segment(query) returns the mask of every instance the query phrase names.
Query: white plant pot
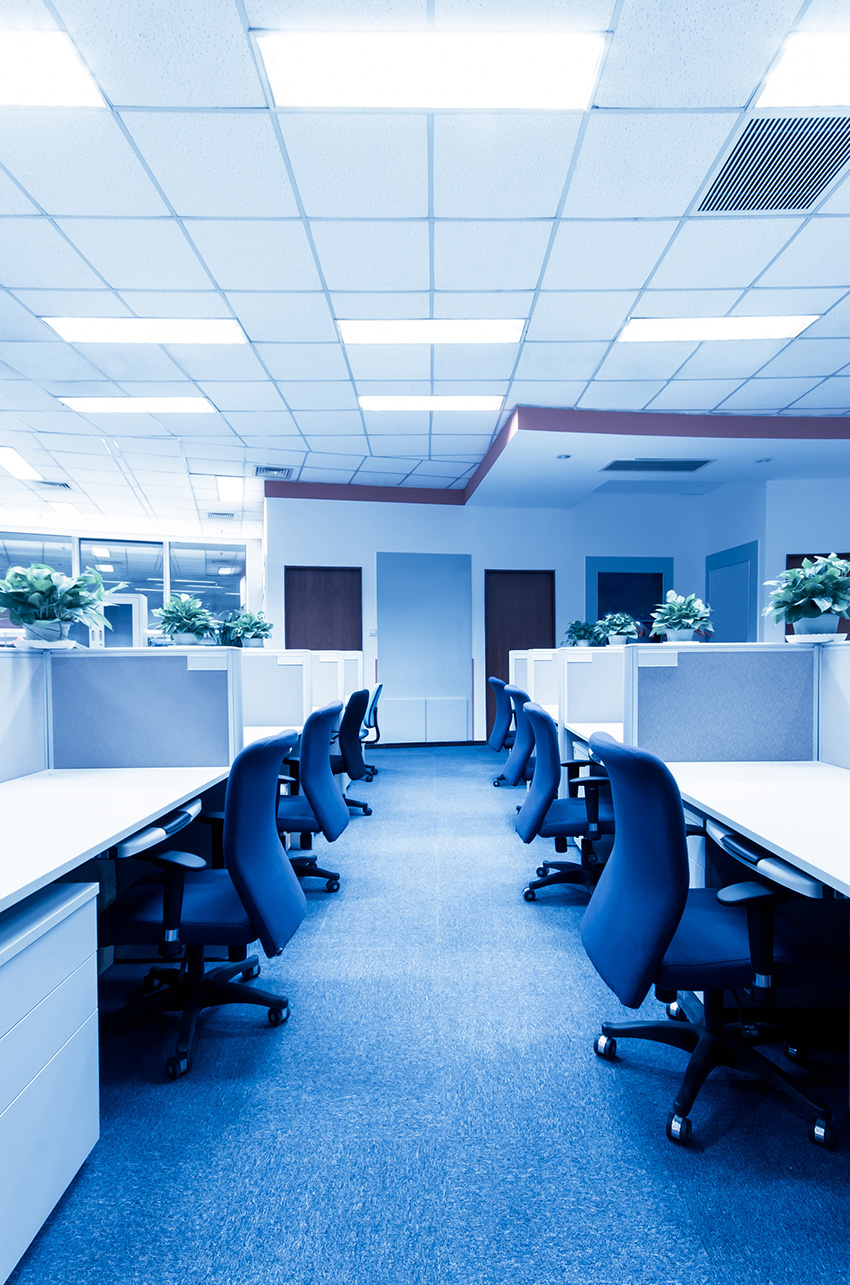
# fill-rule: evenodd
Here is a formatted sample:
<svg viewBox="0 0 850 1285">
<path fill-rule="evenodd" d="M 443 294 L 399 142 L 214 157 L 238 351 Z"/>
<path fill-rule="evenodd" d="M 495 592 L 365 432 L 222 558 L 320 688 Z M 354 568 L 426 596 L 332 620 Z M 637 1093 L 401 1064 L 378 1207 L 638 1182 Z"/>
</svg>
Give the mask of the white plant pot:
<svg viewBox="0 0 850 1285">
<path fill-rule="evenodd" d="M 199 640 L 195 634 L 191 633 L 174 633 L 172 636 L 175 645 L 182 646 L 196 646 Z"/>
<path fill-rule="evenodd" d="M 608 641 L 609 645 L 626 645 L 629 641 L 629 635 L 623 634 L 608 634 Z"/>
<path fill-rule="evenodd" d="M 24 626 L 25 637 L 30 640 L 44 642 L 56 642 L 67 639 L 72 622 L 56 620 L 35 621 L 33 624 Z"/>
<path fill-rule="evenodd" d="M 591 641 L 586 639 L 580 639 L 582 640 L 577 640 L 571 645 L 578 647 L 589 647 Z"/>
<path fill-rule="evenodd" d="M 838 629 L 839 616 L 829 613 L 825 613 L 815 617 L 801 619 L 793 623 L 794 634 L 829 634 L 836 633 Z"/>
<path fill-rule="evenodd" d="M 669 642 L 688 642 L 693 641 L 694 633 L 694 629 L 668 629 L 666 632 L 666 640 Z"/>
<path fill-rule="evenodd" d="M 242 648 L 262 648 L 264 641 L 262 638 L 242 638 Z"/>
</svg>

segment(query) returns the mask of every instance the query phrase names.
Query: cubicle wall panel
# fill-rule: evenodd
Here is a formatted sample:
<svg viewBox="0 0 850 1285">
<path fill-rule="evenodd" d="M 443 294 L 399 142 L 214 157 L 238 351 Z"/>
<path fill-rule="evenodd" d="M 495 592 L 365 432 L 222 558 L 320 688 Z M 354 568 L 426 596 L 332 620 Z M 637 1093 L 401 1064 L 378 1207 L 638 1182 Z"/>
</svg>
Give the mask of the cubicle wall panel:
<svg viewBox="0 0 850 1285">
<path fill-rule="evenodd" d="M 0 782 L 46 769 L 47 764 L 46 707 L 46 658 L 44 654 L 29 654 L 19 651 L 0 655 Z"/>
<path fill-rule="evenodd" d="M 70 653 L 52 657 L 53 763 L 54 768 L 193 766 L 214 766 L 230 763 L 230 706 L 227 668 L 195 668 L 198 664 L 222 660 L 226 665 L 227 657 L 153 654 L 149 657 L 116 656 L 107 652 L 87 655 Z"/>
<path fill-rule="evenodd" d="M 818 647 L 821 665 L 820 706 L 820 738 L 819 757 L 823 762 L 850 769 L 850 647 L 825 645 Z"/>
<path fill-rule="evenodd" d="M 622 723 L 624 718 L 624 648 L 592 648 L 581 651 L 564 648 L 562 652 L 566 669 L 566 680 L 564 687 L 566 707 L 561 713 L 565 722 L 583 723 L 587 722 Z"/>
<path fill-rule="evenodd" d="M 745 649 L 711 653 L 701 647 L 693 651 L 677 650 L 675 664 L 637 667 L 637 744 L 667 761 L 762 761 L 811 760 L 814 753 L 813 733 L 816 674 L 812 648 L 767 650 Z"/>
<path fill-rule="evenodd" d="M 309 653 L 294 652 L 291 659 L 284 653 L 253 651 L 247 650 L 242 657 L 242 694 L 243 716 L 245 725 L 301 727 L 310 711 L 304 709 L 305 666 L 309 671 Z"/>
</svg>

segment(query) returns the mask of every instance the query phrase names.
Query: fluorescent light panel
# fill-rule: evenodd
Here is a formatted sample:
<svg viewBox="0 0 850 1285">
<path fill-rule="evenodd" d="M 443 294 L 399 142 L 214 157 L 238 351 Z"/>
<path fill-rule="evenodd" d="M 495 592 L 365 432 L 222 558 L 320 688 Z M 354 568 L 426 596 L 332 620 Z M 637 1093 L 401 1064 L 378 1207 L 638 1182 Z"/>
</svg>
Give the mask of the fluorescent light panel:
<svg viewBox="0 0 850 1285">
<path fill-rule="evenodd" d="M 92 545 L 92 551 L 95 557 L 108 561 L 112 557 L 109 548 L 104 545 Z"/>
<path fill-rule="evenodd" d="M 698 342 L 715 340 L 782 339 L 795 337 L 816 320 L 818 315 L 800 316 L 764 316 L 742 317 L 630 318 L 619 336 L 619 342 Z"/>
<path fill-rule="evenodd" d="M 82 515 L 74 504 L 63 502 L 50 502 L 50 506 L 53 511 L 64 518 L 69 518 L 80 519 Z"/>
<path fill-rule="evenodd" d="M 525 323 L 524 319 L 496 320 L 435 320 L 358 320 L 338 321 L 338 327 L 345 345 L 373 344 L 513 344 L 519 342 Z"/>
<path fill-rule="evenodd" d="M 95 563 L 95 569 L 102 573 L 110 573 L 114 572 L 114 565 L 107 563 Z"/>
<path fill-rule="evenodd" d="M 362 410 L 370 411 L 499 411 L 505 398 L 497 396 L 471 396 L 423 395 L 397 396 L 382 395 L 378 396 L 360 396 L 359 401 Z"/>
<path fill-rule="evenodd" d="M 366 108 L 583 110 L 590 105 L 606 37 L 600 33 L 528 32 L 276 32 L 258 32 L 256 39 L 277 107 L 359 107 Z"/>
<path fill-rule="evenodd" d="M 166 345 L 189 344 L 247 344 L 246 336 L 237 322 L 231 319 L 212 319 L 44 317 L 41 319 L 67 342 L 84 343 L 162 344 Z"/>
<path fill-rule="evenodd" d="M 850 31 L 831 31 L 813 33 L 794 33 L 786 39 L 780 59 L 765 79 L 764 86 L 755 104 L 757 108 L 800 106 L 850 106 Z"/>
<path fill-rule="evenodd" d="M 58 400 L 71 409 L 84 414 L 107 413 L 149 414 L 168 413 L 215 413 L 215 408 L 206 398 L 197 396 L 185 397 L 79 397 L 59 398 Z"/>
<path fill-rule="evenodd" d="M 0 106 L 31 106 L 106 107 L 103 98 L 67 34 L 60 31 L 5 30 L 0 33 Z"/>
<path fill-rule="evenodd" d="M 23 458 L 13 447 L 2 447 L 0 451 L 0 467 L 13 476 L 22 480 L 44 481 L 42 475 L 30 465 Z"/>
<path fill-rule="evenodd" d="M 244 479 L 236 476 L 216 476 L 217 493 L 219 499 L 227 502 L 242 501 L 244 497 Z"/>
</svg>

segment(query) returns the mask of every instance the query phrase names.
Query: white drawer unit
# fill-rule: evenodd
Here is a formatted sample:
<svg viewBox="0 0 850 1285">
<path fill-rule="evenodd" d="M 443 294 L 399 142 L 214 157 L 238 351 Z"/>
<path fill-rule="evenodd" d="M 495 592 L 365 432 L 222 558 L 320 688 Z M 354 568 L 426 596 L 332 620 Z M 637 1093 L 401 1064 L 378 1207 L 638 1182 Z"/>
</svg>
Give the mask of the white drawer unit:
<svg viewBox="0 0 850 1285">
<path fill-rule="evenodd" d="M 0 1157 L 0 1281 L 5 1281 L 97 1141 L 99 1131 L 96 936 L 96 884 L 53 884 L 0 915 Z"/>
</svg>

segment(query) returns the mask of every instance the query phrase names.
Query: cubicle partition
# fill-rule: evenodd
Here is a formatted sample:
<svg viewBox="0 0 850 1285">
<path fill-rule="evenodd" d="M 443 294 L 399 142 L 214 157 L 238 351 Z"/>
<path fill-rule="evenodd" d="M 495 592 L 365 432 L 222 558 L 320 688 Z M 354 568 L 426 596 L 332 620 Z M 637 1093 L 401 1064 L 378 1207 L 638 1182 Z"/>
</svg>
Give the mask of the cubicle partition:
<svg viewBox="0 0 850 1285">
<path fill-rule="evenodd" d="M 312 709 L 312 653 L 308 650 L 283 650 L 249 649 L 242 652 L 242 693 L 244 721 L 247 727 L 279 725 L 284 728 L 301 728 Z"/>
<path fill-rule="evenodd" d="M 330 702 L 339 700 L 345 702 L 351 693 L 363 687 L 363 666 L 362 651 L 313 651 L 312 656 L 312 710 L 318 709 Z"/>
<path fill-rule="evenodd" d="M 820 662 L 819 759 L 834 766 L 850 768 L 850 646 L 827 643 L 816 647 Z"/>
<path fill-rule="evenodd" d="M 0 654 L 0 781 L 6 781 L 46 769 L 48 765 L 48 667 L 44 652 L 4 649 Z"/>
</svg>

